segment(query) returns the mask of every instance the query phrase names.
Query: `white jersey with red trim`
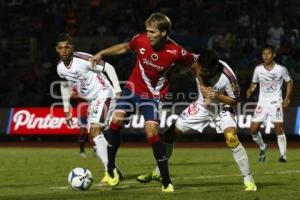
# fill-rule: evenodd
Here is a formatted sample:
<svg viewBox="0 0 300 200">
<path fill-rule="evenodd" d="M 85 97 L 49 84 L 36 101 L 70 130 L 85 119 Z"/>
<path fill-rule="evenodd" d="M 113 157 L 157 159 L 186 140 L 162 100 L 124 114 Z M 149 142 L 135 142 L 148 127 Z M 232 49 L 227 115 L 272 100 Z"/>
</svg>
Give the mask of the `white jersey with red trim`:
<svg viewBox="0 0 300 200">
<path fill-rule="evenodd" d="M 218 79 L 214 85 L 210 85 L 209 81 L 202 78 L 201 83 L 196 78 L 199 92 L 199 95 L 197 100 L 189 105 L 180 115 L 177 120 L 175 126 L 184 133 L 192 129 L 202 132 L 204 128 L 211 124 L 211 126 L 215 126 L 217 132 L 221 133 L 229 127 L 236 127 L 235 115 L 233 113 L 233 109 L 228 105 L 221 106 L 219 105 L 224 104 L 217 101 L 210 102 L 208 105 L 204 98 L 200 89 L 201 84 L 204 84 L 206 87 L 210 86 L 216 92 L 220 93 L 225 94 L 235 99 L 239 99 L 240 93 L 236 77 L 232 69 L 223 61 L 219 60 L 219 69 L 221 73 L 220 77 Z"/>
<path fill-rule="evenodd" d="M 226 62 L 219 60 L 219 63 L 220 69 L 222 72 L 219 78 L 216 83 L 212 86 L 211 86 L 214 91 L 219 93 L 223 93 L 235 99 L 239 99 L 240 97 L 240 92 L 238 84 L 237 79 L 233 71 Z M 200 89 L 199 89 L 201 85 L 199 81 L 197 81 L 197 84 L 199 92 L 199 96 L 197 102 L 197 103 L 204 104 L 204 99 Z M 213 103 L 220 103 L 215 101 L 214 101 Z"/>
<path fill-rule="evenodd" d="M 100 96 L 104 98 L 114 97 L 114 91 L 112 86 L 105 75 L 101 72 L 105 69 L 105 61 L 97 65 L 95 70 L 93 69 L 89 59 L 92 55 L 86 53 L 78 52 L 74 52 L 73 57 L 69 65 L 67 67 L 61 60 L 57 66 L 57 72 L 60 77 L 66 79 L 69 85 L 69 88 L 73 90 L 77 95 L 86 100 L 89 101 L 96 98 Z"/>
<path fill-rule="evenodd" d="M 129 43 L 129 48 L 136 53 L 136 63 L 131 75 L 126 86 L 129 89 L 135 93 L 141 96 L 152 98 L 159 98 L 165 94 L 169 89 L 168 74 L 174 65 L 176 63 L 180 63 L 186 66 L 190 66 L 194 60 L 193 55 L 169 38 L 167 40 L 163 48 L 157 51 L 154 50 L 148 38 L 147 37 L 146 33 L 135 35 Z"/>
<path fill-rule="evenodd" d="M 267 70 L 262 63 L 255 68 L 252 81 L 254 83 L 259 83 L 260 88 L 259 97 L 259 102 L 272 101 L 278 101 L 282 102 L 282 89 L 283 79 L 286 83 L 287 82 L 291 80 L 288 70 L 283 66 L 277 63 L 273 63 L 275 64 L 271 70 Z"/>
</svg>

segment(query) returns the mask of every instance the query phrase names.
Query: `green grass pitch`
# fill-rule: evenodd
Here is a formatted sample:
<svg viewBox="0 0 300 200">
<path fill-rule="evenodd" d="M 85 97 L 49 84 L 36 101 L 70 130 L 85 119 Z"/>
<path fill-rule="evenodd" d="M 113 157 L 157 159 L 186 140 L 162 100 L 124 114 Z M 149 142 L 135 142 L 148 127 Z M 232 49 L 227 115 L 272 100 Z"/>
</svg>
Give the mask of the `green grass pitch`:
<svg viewBox="0 0 300 200">
<path fill-rule="evenodd" d="M 77 148 L 5 148 L 0 148 L 0 200 L 55 200 L 108 200 L 112 199 L 129 200 L 147 200 L 170 199 L 174 200 L 209 199 L 248 199 L 259 200 L 263 199 L 282 200 L 300 199 L 300 155 L 298 149 L 288 149 L 288 163 L 278 163 L 278 149 L 268 149 L 266 163 L 257 162 L 258 150 L 251 148 L 247 149 L 251 166 L 258 188 L 258 192 L 243 192 L 242 178 L 229 150 L 225 148 L 179 148 L 175 149 L 173 156 L 169 162 L 171 175 L 175 186 L 175 193 L 169 194 L 162 193 L 159 183 L 140 184 L 135 181 L 136 176 L 142 173 L 151 171 L 154 166 L 151 148 L 120 148 L 118 155 L 118 164 L 125 174 L 125 179 L 117 188 L 113 189 L 99 184 L 103 174 L 103 166 L 99 159 L 93 157 L 91 148 L 87 149 L 87 158 L 81 158 Z M 82 192 L 73 190 L 68 187 L 67 178 L 69 171 L 76 166 L 85 167 L 91 170 L 94 178 L 94 183 L 90 189 Z"/>
</svg>

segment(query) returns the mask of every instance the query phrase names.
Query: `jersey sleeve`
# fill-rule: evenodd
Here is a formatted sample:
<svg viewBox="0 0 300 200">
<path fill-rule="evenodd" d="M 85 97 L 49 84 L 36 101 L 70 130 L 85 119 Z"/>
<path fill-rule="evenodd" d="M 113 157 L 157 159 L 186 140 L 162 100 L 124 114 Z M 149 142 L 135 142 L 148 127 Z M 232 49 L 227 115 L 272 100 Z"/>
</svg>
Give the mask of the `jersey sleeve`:
<svg viewBox="0 0 300 200">
<path fill-rule="evenodd" d="M 186 66 L 190 67 L 194 61 L 195 59 L 193 54 L 184 49 L 185 48 L 180 47 L 178 55 L 178 60 L 176 61 L 184 65 L 185 66 Z"/>
<path fill-rule="evenodd" d="M 136 49 L 137 48 L 137 44 L 139 39 L 140 34 L 135 35 L 131 40 L 130 40 L 128 44 L 129 44 L 129 48 L 132 50 Z"/>
<path fill-rule="evenodd" d="M 57 73 L 60 78 L 65 79 L 65 77 L 61 72 L 60 67 L 59 69 L 59 64 L 57 67 Z"/>
<path fill-rule="evenodd" d="M 258 83 L 259 81 L 258 72 L 258 68 L 256 67 L 253 74 L 252 81 L 254 83 Z"/>
<path fill-rule="evenodd" d="M 291 78 L 288 71 L 286 67 L 283 67 L 283 78 L 285 82 L 287 82 L 291 80 Z"/>
</svg>

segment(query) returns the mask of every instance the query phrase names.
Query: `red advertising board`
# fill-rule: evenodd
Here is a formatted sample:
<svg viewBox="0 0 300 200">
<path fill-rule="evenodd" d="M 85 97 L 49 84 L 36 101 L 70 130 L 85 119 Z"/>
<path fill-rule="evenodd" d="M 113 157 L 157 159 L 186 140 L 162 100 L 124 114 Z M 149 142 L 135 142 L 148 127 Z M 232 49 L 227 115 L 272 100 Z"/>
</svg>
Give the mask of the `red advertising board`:
<svg viewBox="0 0 300 200">
<path fill-rule="evenodd" d="M 64 116 L 63 108 L 59 107 L 52 108 L 46 107 L 20 107 L 18 108 L 12 108 L 9 126 L 9 131 L 10 135 L 33 135 L 37 134 L 44 135 L 60 135 L 77 134 L 79 133 L 78 120 L 76 116 L 76 109 L 73 109 L 73 119 L 74 125 L 71 127 L 67 127 Z"/>
</svg>

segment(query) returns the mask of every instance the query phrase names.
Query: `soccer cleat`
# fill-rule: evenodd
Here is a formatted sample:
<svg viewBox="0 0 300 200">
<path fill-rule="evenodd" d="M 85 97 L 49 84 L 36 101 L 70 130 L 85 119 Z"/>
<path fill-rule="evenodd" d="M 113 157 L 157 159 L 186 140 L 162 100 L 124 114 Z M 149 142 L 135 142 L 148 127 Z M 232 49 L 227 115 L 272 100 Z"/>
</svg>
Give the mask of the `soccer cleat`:
<svg viewBox="0 0 300 200">
<path fill-rule="evenodd" d="M 281 155 L 279 158 L 279 162 L 285 163 L 286 161 L 287 163 L 287 159 L 286 155 Z"/>
<path fill-rule="evenodd" d="M 162 192 L 164 192 L 169 193 L 174 192 L 174 187 L 170 182 L 167 187 L 162 186 Z"/>
<path fill-rule="evenodd" d="M 102 177 L 101 183 L 107 183 L 109 178 L 109 175 L 107 171 L 106 171 L 103 178 Z"/>
<path fill-rule="evenodd" d="M 117 165 L 116 168 L 116 169 L 119 176 L 119 180 L 124 180 L 124 174 L 118 167 Z"/>
<path fill-rule="evenodd" d="M 102 177 L 101 183 L 108 183 L 108 181 L 110 177 L 108 172 L 106 171 L 103 178 Z M 117 172 L 119 176 L 119 180 L 124 180 L 124 176 L 121 170 L 117 167 L 116 168 Z"/>
<path fill-rule="evenodd" d="M 106 183 L 110 186 L 113 187 L 119 184 L 119 176 L 116 168 L 114 169 L 113 170 L 113 177 L 110 176 L 108 172 L 108 175 Z"/>
<path fill-rule="evenodd" d="M 87 157 L 85 153 L 84 152 L 80 152 L 80 156 L 83 158 L 86 158 Z"/>
<path fill-rule="evenodd" d="M 148 183 L 152 181 L 159 181 L 157 182 L 161 181 L 161 176 L 154 171 L 153 172 L 141 175 L 140 174 L 137 178 L 137 181 L 141 183 Z"/>
<path fill-rule="evenodd" d="M 257 191 L 257 187 L 254 181 L 249 181 L 245 183 L 244 184 L 244 190 L 247 191 Z"/>
</svg>

